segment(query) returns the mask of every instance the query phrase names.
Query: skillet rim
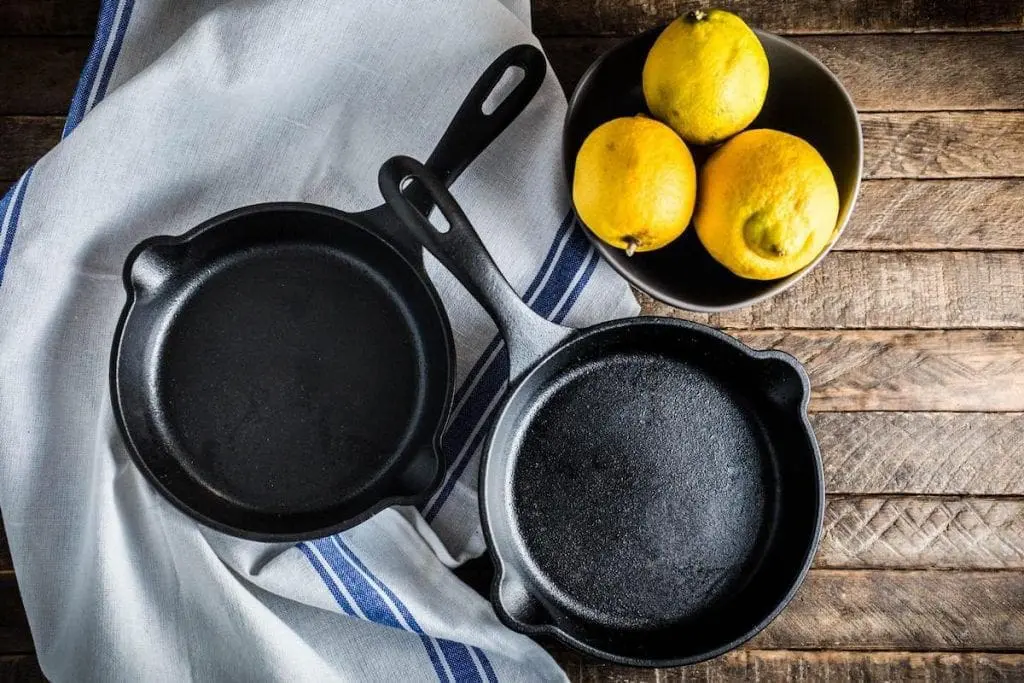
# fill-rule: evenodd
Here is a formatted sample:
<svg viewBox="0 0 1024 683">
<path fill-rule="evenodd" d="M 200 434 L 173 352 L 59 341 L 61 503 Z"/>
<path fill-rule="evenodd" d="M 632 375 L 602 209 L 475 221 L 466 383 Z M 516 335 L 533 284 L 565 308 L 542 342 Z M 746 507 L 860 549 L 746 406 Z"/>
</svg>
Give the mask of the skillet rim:
<svg viewBox="0 0 1024 683">
<path fill-rule="evenodd" d="M 726 653 L 747 642 L 769 625 L 789 604 L 805 580 L 819 546 L 824 516 L 825 496 L 824 475 L 820 449 L 807 413 L 811 389 L 809 378 L 803 365 L 791 354 L 774 349 L 758 350 L 719 330 L 696 322 L 659 316 L 638 316 L 633 318 L 615 319 L 577 330 L 547 352 L 519 379 L 503 401 L 489 431 L 485 447 L 482 452 L 478 478 L 479 508 L 487 551 L 494 568 L 489 599 L 500 621 L 513 630 L 531 636 L 548 636 L 575 650 L 606 661 L 635 667 L 650 668 L 696 664 Z M 507 570 L 498 551 L 491 525 L 487 492 L 487 484 L 498 428 L 506 420 L 510 405 L 519 396 L 528 380 L 571 346 L 598 335 L 621 328 L 642 325 L 683 328 L 722 342 L 754 360 L 774 360 L 783 362 L 795 372 L 801 383 L 801 400 L 796 407 L 797 415 L 809 445 L 815 485 L 813 493 L 817 499 L 815 509 L 814 534 L 807 545 L 799 566 L 786 593 L 765 616 L 739 637 L 709 650 L 688 656 L 659 659 L 627 656 L 605 651 L 572 636 L 554 624 L 526 624 L 512 617 L 505 608 L 498 591 Z M 536 599 L 536 592 L 524 586 L 531 597 Z M 509 555 L 518 554 L 513 547 Z M 506 549 L 513 544 L 505 542 Z"/>
<path fill-rule="evenodd" d="M 111 409 L 124 447 L 135 466 L 140 470 L 149 484 L 177 509 L 201 524 L 235 537 L 264 542 L 304 541 L 329 536 L 356 526 L 384 509 L 396 505 L 416 505 L 425 501 L 440 484 L 447 472 L 447 462 L 441 447 L 442 437 L 447 425 L 453 397 L 455 361 L 453 336 L 449 319 L 436 289 L 422 265 L 411 262 L 398 241 L 381 229 L 375 228 L 373 216 L 387 206 L 381 205 L 355 214 L 324 205 L 302 202 L 264 202 L 235 208 L 209 218 L 179 235 L 155 235 L 140 241 L 126 255 L 122 273 L 122 282 L 126 295 L 113 335 L 108 373 Z M 256 214 L 286 212 L 316 214 L 344 223 L 346 228 L 358 229 L 379 241 L 405 263 L 423 286 L 432 302 L 442 329 L 447 353 L 447 376 L 443 403 L 438 413 L 438 422 L 429 440 L 410 449 L 401 465 L 389 468 L 393 474 L 400 473 L 427 449 L 436 466 L 434 475 L 427 486 L 418 493 L 405 495 L 385 495 L 359 513 L 331 524 L 285 533 L 238 527 L 221 521 L 186 503 L 154 473 L 132 437 L 126 421 L 118 379 L 118 369 L 125 332 L 139 298 L 139 291 L 131 278 L 137 259 L 142 252 L 153 246 L 185 244 L 236 219 Z M 200 481 L 190 475 L 189 481 Z"/>
</svg>

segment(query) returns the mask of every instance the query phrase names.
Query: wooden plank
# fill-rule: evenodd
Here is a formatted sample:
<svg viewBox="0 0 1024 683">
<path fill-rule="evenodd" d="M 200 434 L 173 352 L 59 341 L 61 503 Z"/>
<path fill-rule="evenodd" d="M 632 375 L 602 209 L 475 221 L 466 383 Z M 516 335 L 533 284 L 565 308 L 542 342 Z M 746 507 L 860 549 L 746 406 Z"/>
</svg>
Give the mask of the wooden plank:
<svg viewBox="0 0 1024 683">
<path fill-rule="evenodd" d="M 820 36 L 795 38 L 794 42 L 818 57 L 841 81 L 861 111 L 990 110 L 1018 110 L 1024 107 L 1024 89 L 1017 86 L 1024 78 L 1024 65 L 1019 57 L 1024 48 L 1024 32 L 999 34 L 904 35 L 874 36 Z M 621 39 L 608 37 L 570 37 L 553 36 L 542 39 L 554 69 L 567 91 L 571 91 L 588 66 Z"/>
<path fill-rule="evenodd" d="M 731 652 L 713 660 L 688 667 L 656 670 L 642 670 L 584 659 L 578 668 L 580 680 L 586 683 L 671 683 L 744 681 L 750 683 L 788 683 L 792 681 L 827 681 L 831 683 L 863 683 L 867 681 L 942 681 L 950 683 L 976 683 L 984 681 L 1018 681 L 1024 679 L 1024 655 L 974 652 L 952 653 L 815 651 L 741 650 Z M 551 653 L 560 664 L 577 660 L 578 656 L 564 650 L 556 650 Z"/>
<path fill-rule="evenodd" d="M 682 2 L 673 0 L 534 0 L 532 13 L 535 30 L 542 35 L 633 34 L 659 24 L 697 7 L 718 7 L 737 13 L 750 24 L 775 32 L 794 33 L 840 33 L 953 30 L 1019 29 L 1024 25 L 1024 7 L 1019 2 L 1002 0 L 905 0 L 898 2 L 883 0 L 847 0 L 823 3 L 810 0 L 735 0 Z"/>
<path fill-rule="evenodd" d="M 1024 107 L 1024 90 L 1019 86 L 1024 77 L 1024 32 L 989 34 L 958 34 L 915 36 L 900 35 L 846 36 L 817 36 L 794 39 L 797 43 L 820 59 L 849 88 L 855 103 L 860 111 L 980 109 L 1019 109 Z"/>
<path fill-rule="evenodd" d="M 833 331 L 829 330 L 781 331 L 739 331 L 734 335 L 756 348 L 774 348 L 789 352 L 801 361 L 808 370 L 813 388 L 811 406 L 814 411 L 924 411 L 1024 412 L 1024 332 L 1004 330 L 980 331 Z"/>
<path fill-rule="evenodd" d="M 39 665 L 37 658 L 33 655 L 0 656 L 0 683 L 45 683 L 46 679 Z"/>
<path fill-rule="evenodd" d="M 7 181 L 16 180 L 32 164 L 59 142 L 64 122 L 64 117 L 43 117 L 18 116 L 0 118 L 0 180 Z"/>
<path fill-rule="evenodd" d="M 917 494 L 940 495 L 1024 495 L 1024 413 L 958 413 L 836 412 L 811 414 L 811 420 L 822 453 L 827 491 L 831 494 Z"/>
<path fill-rule="evenodd" d="M 3 86 L 0 90 L 0 115 L 22 114 L 41 115 L 62 115 L 66 113 L 81 71 L 90 47 L 91 40 L 83 37 L 51 38 L 8 37 L 0 39 L 0 82 Z"/>
<path fill-rule="evenodd" d="M 0 578 L 0 654 L 28 653 L 33 651 L 33 645 L 27 620 L 16 585 L 12 578 Z"/>
<path fill-rule="evenodd" d="M 794 600 L 772 624 L 751 642 L 751 647 L 774 649 L 861 649 L 942 651 L 949 650 L 1018 651 L 1024 642 L 1024 575 L 1014 572 L 889 571 L 882 570 L 812 570 Z"/>
<path fill-rule="evenodd" d="M 865 143 L 864 177 L 881 178 L 1007 177 L 1024 177 L 1024 111 L 1010 112 L 866 113 L 861 118 Z"/>
<path fill-rule="evenodd" d="M 759 304 L 737 310 L 710 314 L 681 311 L 643 294 L 638 295 L 644 313 L 689 319 L 723 328 L 960 328 L 983 327 L 1023 328 L 1024 318 L 1024 255 L 1020 252 L 933 252 L 913 253 L 891 252 L 836 252 L 829 255 L 792 288 Z"/>
<path fill-rule="evenodd" d="M 98 0 L 4 0 L 0 5 L 0 35 L 92 35 L 95 27 L 99 5 Z"/>
<path fill-rule="evenodd" d="M 960 249 L 983 250 L 1024 250 L 1024 232 L 1021 228 L 1021 218 L 1024 214 L 1024 179 L 907 180 L 902 179 L 864 181 L 849 224 L 834 248 L 838 250 L 941 250 Z"/>
<path fill-rule="evenodd" d="M 995 498 L 879 497 L 831 497 L 827 500 L 821 545 L 814 566 L 829 568 L 1024 569 L 1024 500 Z"/>
</svg>

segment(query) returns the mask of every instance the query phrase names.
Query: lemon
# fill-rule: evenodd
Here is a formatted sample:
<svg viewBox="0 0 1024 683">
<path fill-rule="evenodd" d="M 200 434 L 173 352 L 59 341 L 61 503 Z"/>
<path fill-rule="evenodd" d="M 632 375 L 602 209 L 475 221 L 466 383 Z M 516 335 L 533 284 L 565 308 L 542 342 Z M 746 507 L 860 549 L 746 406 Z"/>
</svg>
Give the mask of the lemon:
<svg viewBox="0 0 1024 683">
<path fill-rule="evenodd" d="M 735 274 L 745 278 L 766 280 L 784 277 L 808 265 L 830 242 L 836 229 L 839 206 L 838 191 L 830 169 L 817 151 L 801 138 L 775 130 L 758 129 L 742 132 L 723 145 L 708 159 L 701 172 L 698 203 L 694 223 L 699 239 L 714 258 Z"/>
<path fill-rule="evenodd" d="M 696 198 L 696 172 L 692 157 L 684 142 L 666 125 L 650 118 L 638 116 L 618 118 L 601 125 L 586 138 L 577 155 L 572 189 L 574 206 L 583 223 L 604 242 L 627 251 L 630 256 L 636 251 L 647 251 L 663 247 L 681 234 L 690 222 Z"/>
<path fill-rule="evenodd" d="M 655 116 L 669 124 L 686 141 L 698 144 L 708 144 L 721 141 L 742 130 L 754 120 L 764 104 L 769 82 L 769 66 L 765 52 L 756 35 L 737 15 L 721 10 L 698 11 L 677 18 L 660 34 L 646 58 L 642 75 L 643 91 L 648 107 Z"/>
</svg>

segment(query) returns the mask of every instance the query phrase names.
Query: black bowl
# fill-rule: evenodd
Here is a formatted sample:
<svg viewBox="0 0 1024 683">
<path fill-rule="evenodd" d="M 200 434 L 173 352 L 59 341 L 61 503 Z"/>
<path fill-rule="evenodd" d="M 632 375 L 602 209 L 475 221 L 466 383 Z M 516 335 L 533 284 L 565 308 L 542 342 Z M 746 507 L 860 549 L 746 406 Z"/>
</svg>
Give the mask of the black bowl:
<svg viewBox="0 0 1024 683">
<path fill-rule="evenodd" d="M 751 280 L 738 277 L 716 262 L 704 248 L 691 225 L 681 237 L 662 249 L 626 256 L 625 252 L 602 242 L 587 229 L 587 233 L 608 262 L 635 286 L 669 305 L 694 311 L 711 312 L 734 309 L 760 301 L 791 287 L 823 258 L 846 225 L 859 189 L 862 166 L 863 147 L 859 118 L 850 97 L 834 75 L 809 53 L 787 40 L 765 32 L 755 31 L 767 54 L 771 73 L 766 101 L 757 119 L 748 128 L 772 128 L 796 135 L 811 143 L 826 161 L 836 180 L 840 201 L 839 217 L 832 241 L 812 263 L 788 277 L 767 281 Z M 570 99 L 563 135 L 563 163 L 571 188 L 576 156 L 586 136 L 601 124 L 614 118 L 648 112 L 642 92 L 642 69 L 649 50 L 665 26 L 660 26 L 620 43 L 595 61 L 583 76 Z M 712 149 L 689 145 L 698 166 L 708 157 Z"/>
</svg>

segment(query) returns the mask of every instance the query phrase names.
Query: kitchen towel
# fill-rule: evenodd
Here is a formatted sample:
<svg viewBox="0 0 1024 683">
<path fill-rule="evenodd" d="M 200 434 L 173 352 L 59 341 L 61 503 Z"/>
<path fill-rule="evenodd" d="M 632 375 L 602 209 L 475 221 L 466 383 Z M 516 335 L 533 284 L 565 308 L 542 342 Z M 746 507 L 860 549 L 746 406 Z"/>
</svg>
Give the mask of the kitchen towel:
<svg viewBox="0 0 1024 683">
<path fill-rule="evenodd" d="M 52 680 L 241 681 L 278 680 L 427 681 L 559 680 L 563 673 L 538 645 L 502 626 L 486 601 L 454 577 L 449 568 L 484 551 L 476 498 L 478 455 L 488 422 L 507 386 L 504 348 L 490 319 L 431 257 L 426 264 L 452 319 L 458 358 L 456 406 L 444 441 L 451 469 L 441 488 L 419 509 L 388 509 L 351 531 L 309 543 L 265 544 L 238 540 L 204 528 L 171 507 L 147 484 L 126 455 L 109 408 L 108 362 L 115 323 L 125 298 L 120 276 L 125 256 L 135 243 L 154 234 L 177 234 L 223 211 L 254 202 L 298 200 L 358 211 L 379 204 L 377 168 L 394 153 L 425 159 L 469 89 L 493 59 L 513 44 L 537 41 L 530 32 L 528 0 L 348 0 L 103 0 L 95 41 L 68 115 L 64 139 L 20 179 L 0 202 L 0 504 L 21 591 L 43 670 Z M 505 274 L 534 309 L 569 326 L 636 314 L 637 303 L 572 222 L 560 162 L 560 134 L 566 100 L 550 71 L 540 93 L 520 117 L 465 173 L 452 189 Z"/>
</svg>

